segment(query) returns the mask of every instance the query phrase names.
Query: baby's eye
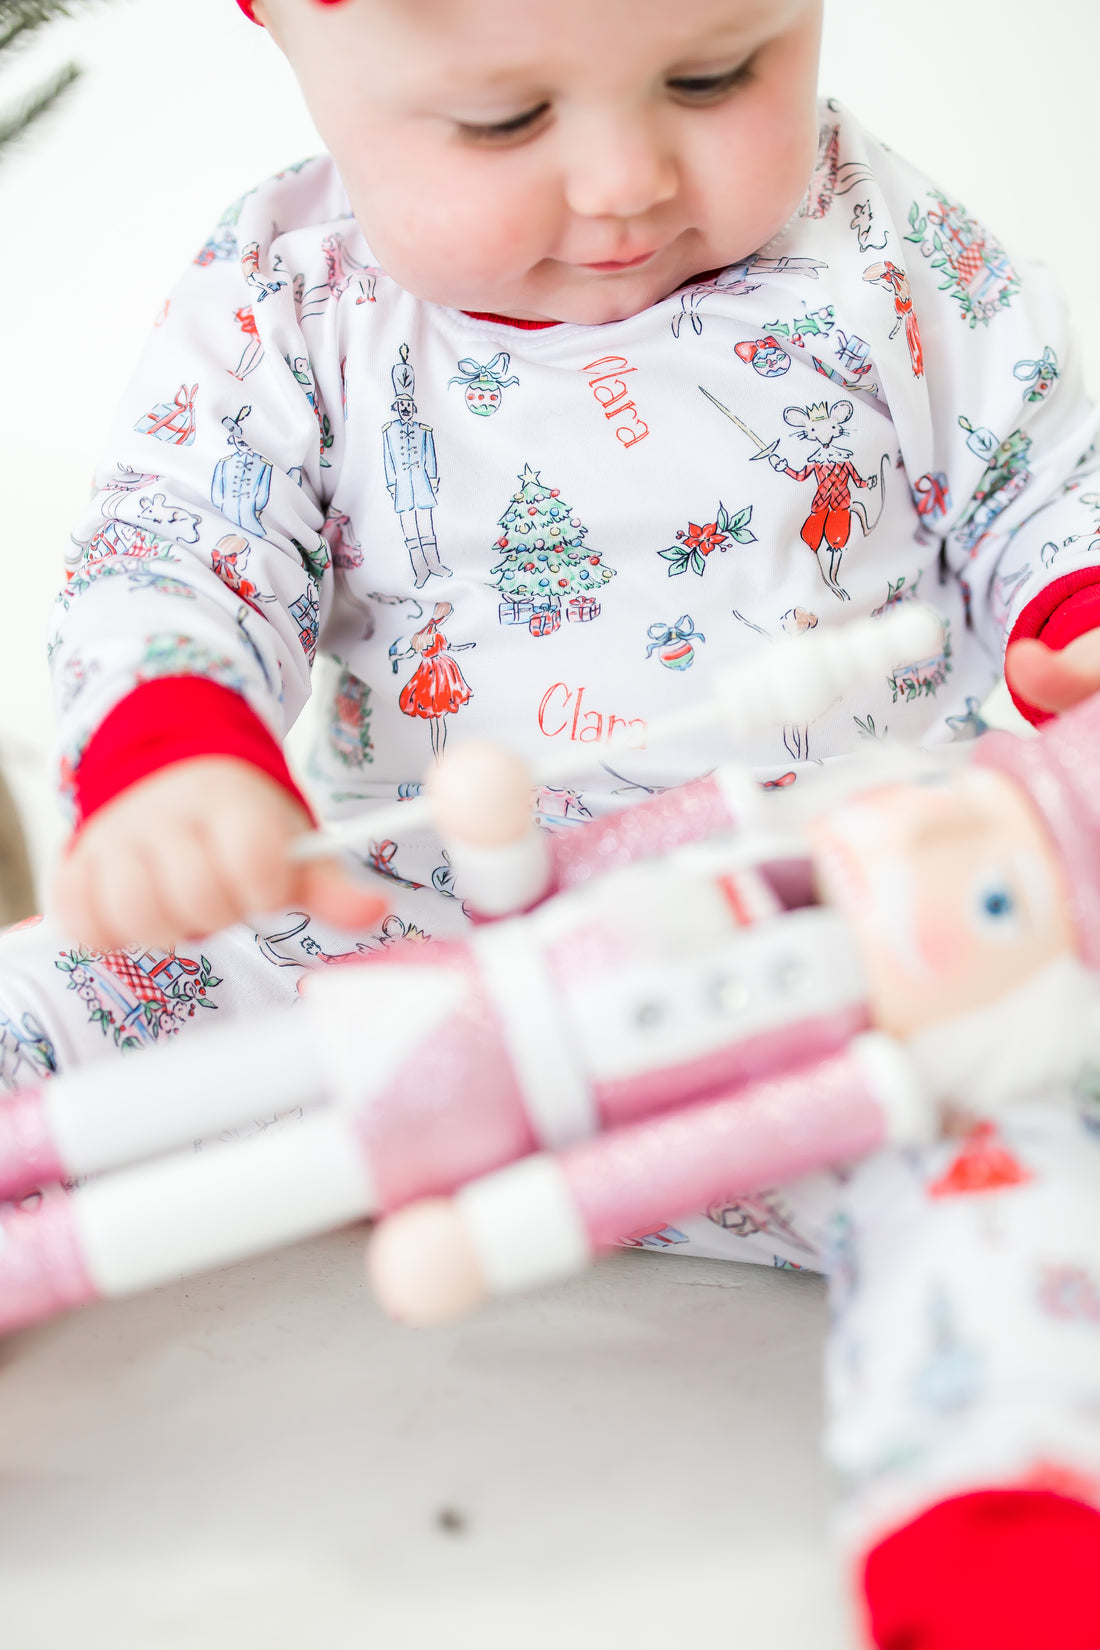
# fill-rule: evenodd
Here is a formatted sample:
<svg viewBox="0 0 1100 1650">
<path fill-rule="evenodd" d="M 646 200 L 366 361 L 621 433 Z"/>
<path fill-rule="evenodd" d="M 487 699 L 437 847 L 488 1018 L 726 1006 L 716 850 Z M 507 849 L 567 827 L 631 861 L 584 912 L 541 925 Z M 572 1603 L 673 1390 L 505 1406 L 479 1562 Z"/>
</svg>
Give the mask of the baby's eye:
<svg viewBox="0 0 1100 1650">
<path fill-rule="evenodd" d="M 706 103 L 718 101 L 729 92 L 753 78 L 752 63 L 745 63 L 721 75 L 700 77 L 677 77 L 666 82 L 667 87 L 679 97 L 693 103 Z"/>
<path fill-rule="evenodd" d="M 458 130 L 463 137 L 471 142 L 493 143 L 524 135 L 535 127 L 550 107 L 549 101 L 501 122 L 484 124 L 457 122 Z"/>
</svg>

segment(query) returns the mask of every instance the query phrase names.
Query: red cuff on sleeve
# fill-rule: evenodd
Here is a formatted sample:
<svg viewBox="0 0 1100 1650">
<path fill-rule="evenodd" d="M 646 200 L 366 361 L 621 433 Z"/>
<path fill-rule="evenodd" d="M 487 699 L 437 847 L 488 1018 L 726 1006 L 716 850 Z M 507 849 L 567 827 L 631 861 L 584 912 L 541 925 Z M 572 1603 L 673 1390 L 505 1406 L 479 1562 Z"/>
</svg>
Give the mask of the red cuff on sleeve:
<svg viewBox="0 0 1100 1650">
<path fill-rule="evenodd" d="M 200 757 L 232 757 L 248 763 L 280 784 L 313 818 L 313 811 L 292 779 L 280 746 L 240 695 L 202 677 L 163 677 L 140 685 L 112 709 L 90 740 L 74 776 L 74 793 L 79 825 L 127 788 L 157 770 L 177 762 Z"/>
<path fill-rule="evenodd" d="M 1091 1650 L 1100 1643 L 1100 1515 L 1092 1507 L 1047 1491 L 981 1491 L 937 1504 L 880 1543 L 867 1557 L 864 1572 L 865 1597 L 873 1643 L 885 1650 Z"/>
<path fill-rule="evenodd" d="M 1100 626 L 1100 568 L 1084 568 L 1064 576 L 1049 585 L 1025 607 L 1012 631 L 1008 646 L 1023 638 L 1039 638 L 1050 648 L 1059 651 L 1080 635 Z M 1010 695 L 1017 709 L 1033 725 L 1038 726 L 1052 719 L 1051 714 L 1031 706 L 1017 696 L 1009 686 Z"/>
</svg>

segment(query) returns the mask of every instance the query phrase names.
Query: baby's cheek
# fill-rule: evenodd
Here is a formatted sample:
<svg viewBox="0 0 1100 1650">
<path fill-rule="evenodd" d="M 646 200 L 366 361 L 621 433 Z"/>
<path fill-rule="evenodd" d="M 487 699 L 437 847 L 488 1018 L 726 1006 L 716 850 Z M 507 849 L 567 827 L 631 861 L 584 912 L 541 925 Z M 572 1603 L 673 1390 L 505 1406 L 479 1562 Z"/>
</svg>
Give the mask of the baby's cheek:
<svg viewBox="0 0 1100 1650">
<path fill-rule="evenodd" d="M 412 290 L 431 294 L 437 301 L 470 302 L 470 307 L 478 307 L 476 292 L 491 289 L 503 279 L 525 272 L 545 254 L 546 218 L 539 196 L 502 178 L 491 180 L 474 176 L 462 166 L 440 168 L 426 185 L 425 175 L 413 166 L 404 179 L 391 177 L 382 188 L 374 188 L 368 210 L 374 220 L 378 250 L 389 245 L 394 275 Z"/>
</svg>

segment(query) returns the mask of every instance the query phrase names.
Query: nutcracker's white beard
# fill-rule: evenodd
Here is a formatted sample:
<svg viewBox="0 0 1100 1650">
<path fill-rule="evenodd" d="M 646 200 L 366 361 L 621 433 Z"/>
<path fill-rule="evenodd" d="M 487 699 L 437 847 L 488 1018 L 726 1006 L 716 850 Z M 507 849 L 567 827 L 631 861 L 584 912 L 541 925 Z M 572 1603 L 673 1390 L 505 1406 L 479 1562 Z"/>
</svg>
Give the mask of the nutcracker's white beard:
<svg viewBox="0 0 1100 1650">
<path fill-rule="evenodd" d="M 1010 1101 L 1074 1082 L 1087 1062 L 1100 1059 L 1100 978 L 1068 955 L 1055 960 L 1012 993 L 987 1006 L 943 1022 L 908 1039 L 906 1045 L 920 1075 L 938 1100 L 955 1102 L 987 1115 Z"/>
</svg>

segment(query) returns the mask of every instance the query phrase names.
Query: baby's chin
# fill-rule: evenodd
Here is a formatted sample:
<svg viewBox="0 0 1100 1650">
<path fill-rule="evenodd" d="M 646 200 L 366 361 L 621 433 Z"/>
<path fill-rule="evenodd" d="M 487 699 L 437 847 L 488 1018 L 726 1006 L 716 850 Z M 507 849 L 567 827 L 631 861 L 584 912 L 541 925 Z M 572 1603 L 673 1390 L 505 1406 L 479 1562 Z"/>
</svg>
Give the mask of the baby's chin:
<svg viewBox="0 0 1100 1650">
<path fill-rule="evenodd" d="M 647 269 L 619 274 L 599 274 L 556 265 L 556 271 L 542 274 L 517 290 L 498 294 L 495 302 L 465 302 L 451 307 L 501 315 L 515 320 L 599 326 L 625 321 L 653 307 L 688 281 L 696 272 L 665 274 Z"/>
</svg>

